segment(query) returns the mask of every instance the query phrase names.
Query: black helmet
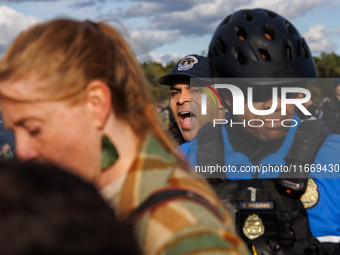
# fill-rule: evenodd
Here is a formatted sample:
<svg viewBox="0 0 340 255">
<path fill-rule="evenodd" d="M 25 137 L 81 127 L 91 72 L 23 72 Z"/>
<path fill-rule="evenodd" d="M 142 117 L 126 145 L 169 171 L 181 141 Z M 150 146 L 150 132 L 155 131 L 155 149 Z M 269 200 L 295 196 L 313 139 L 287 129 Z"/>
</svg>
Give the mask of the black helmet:
<svg viewBox="0 0 340 255">
<path fill-rule="evenodd" d="M 223 20 L 216 30 L 210 43 L 209 50 L 209 60 L 210 70 L 212 77 L 263 78 L 302 78 L 317 77 L 317 74 L 314 62 L 307 44 L 293 25 L 283 17 L 273 12 L 263 9 L 254 9 L 250 10 L 241 10 L 237 11 Z"/>
</svg>

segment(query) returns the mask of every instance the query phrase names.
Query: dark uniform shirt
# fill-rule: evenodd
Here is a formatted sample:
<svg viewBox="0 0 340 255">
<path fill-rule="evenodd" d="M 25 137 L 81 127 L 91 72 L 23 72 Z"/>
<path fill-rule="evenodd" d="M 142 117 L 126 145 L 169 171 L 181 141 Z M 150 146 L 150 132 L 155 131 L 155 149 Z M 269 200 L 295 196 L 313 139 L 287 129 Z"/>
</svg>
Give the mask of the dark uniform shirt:
<svg viewBox="0 0 340 255">
<path fill-rule="evenodd" d="M 234 128 L 228 127 L 228 136 L 230 143 L 233 148 L 235 152 L 239 152 L 247 156 L 251 162 L 256 166 L 262 159 L 270 154 L 275 153 L 281 146 L 285 139 L 285 136 L 276 141 L 271 141 L 267 142 L 263 141 L 257 139 L 247 132 L 242 128 L 238 127 Z"/>
<path fill-rule="evenodd" d="M 340 101 L 335 97 L 334 97 L 329 100 L 323 104 L 319 112 L 318 118 L 325 121 L 331 133 L 333 133 L 340 134 Z"/>
<path fill-rule="evenodd" d="M 303 120 L 311 118 L 312 117 L 309 115 L 305 115 L 299 108 L 295 107 L 295 113 L 297 114 L 299 118 Z M 318 108 L 313 104 L 312 105 L 307 108 L 307 109 L 312 115 L 312 116 L 317 117 L 317 112 Z"/>
</svg>

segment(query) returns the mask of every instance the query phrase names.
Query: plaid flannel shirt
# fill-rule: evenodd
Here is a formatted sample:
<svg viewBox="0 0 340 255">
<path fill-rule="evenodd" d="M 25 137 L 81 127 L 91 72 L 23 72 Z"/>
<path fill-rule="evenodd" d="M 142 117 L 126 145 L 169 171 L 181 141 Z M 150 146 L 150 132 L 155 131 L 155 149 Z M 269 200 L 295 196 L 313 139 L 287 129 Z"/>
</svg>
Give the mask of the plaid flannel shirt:
<svg viewBox="0 0 340 255">
<path fill-rule="evenodd" d="M 146 213 L 134 223 L 133 230 L 139 245 L 144 253 L 149 255 L 158 254 L 176 255 L 181 254 L 234 254 L 248 254 L 248 250 L 242 240 L 236 235 L 231 217 L 222 205 L 208 184 L 204 179 L 194 179 L 184 170 L 179 165 L 175 156 L 170 153 L 166 152 L 154 136 L 149 135 L 142 144 L 141 148 L 128 173 L 125 180 L 115 206 L 115 210 L 117 217 L 121 220 L 125 219 L 144 201 L 156 190 L 168 187 L 175 187 L 185 189 L 193 192 L 201 196 L 211 203 L 223 217 L 224 223 L 205 206 L 197 202 L 190 200 L 175 200 L 165 203 Z"/>
</svg>

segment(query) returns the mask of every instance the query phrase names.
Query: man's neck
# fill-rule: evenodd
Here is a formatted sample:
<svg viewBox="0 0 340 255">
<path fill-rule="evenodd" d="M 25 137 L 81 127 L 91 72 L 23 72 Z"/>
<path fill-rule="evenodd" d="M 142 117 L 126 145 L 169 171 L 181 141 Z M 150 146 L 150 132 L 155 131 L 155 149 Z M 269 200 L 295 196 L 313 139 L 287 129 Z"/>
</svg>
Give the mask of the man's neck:
<svg viewBox="0 0 340 255">
<path fill-rule="evenodd" d="M 233 148 L 235 152 L 239 152 L 247 156 L 252 163 L 256 165 L 265 157 L 270 154 L 275 153 L 280 147 L 284 141 L 284 137 L 274 142 L 262 141 L 254 137 L 250 134 L 244 129 L 238 127 L 234 128 L 228 128 L 228 135 L 230 143 Z"/>
</svg>

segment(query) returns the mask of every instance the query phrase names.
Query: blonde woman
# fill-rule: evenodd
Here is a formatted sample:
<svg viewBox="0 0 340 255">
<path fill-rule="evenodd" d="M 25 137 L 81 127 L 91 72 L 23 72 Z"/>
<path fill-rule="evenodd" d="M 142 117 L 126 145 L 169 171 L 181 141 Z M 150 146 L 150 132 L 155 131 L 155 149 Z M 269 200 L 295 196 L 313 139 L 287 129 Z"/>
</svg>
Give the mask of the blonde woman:
<svg viewBox="0 0 340 255">
<path fill-rule="evenodd" d="M 82 22 L 60 19 L 38 25 L 23 33 L 18 37 L 2 58 L 0 65 L 0 104 L 6 126 L 14 131 L 16 136 L 16 152 L 19 159 L 53 163 L 69 170 L 96 184 L 122 221 L 128 218 L 141 248 L 145 254 L 248 254 L 244 244 L 235 234 L 229 214 L 224 209 L 205 181 L 190 178 L 181 166 L 181 161 L 156 119 L 143 75 L 131 50 L 117 31 L 102 23 Z M 157 195 L 169 190 L 189 192 L 195 197 L 181 196 L 169 196 L 156 203 L 149 200 Z M 141 211 L 141 205 L 147 200 L 152 206 L 144 206 Z"/>
</svg>

